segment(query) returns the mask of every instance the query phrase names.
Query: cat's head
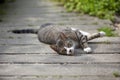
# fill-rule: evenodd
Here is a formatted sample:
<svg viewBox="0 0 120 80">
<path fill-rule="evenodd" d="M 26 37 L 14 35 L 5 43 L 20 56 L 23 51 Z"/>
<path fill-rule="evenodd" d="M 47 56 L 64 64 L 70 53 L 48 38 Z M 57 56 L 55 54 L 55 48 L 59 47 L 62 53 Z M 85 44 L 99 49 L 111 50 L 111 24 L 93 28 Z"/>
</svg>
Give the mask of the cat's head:
<svg viewBox="0 0 120 80">
<path fill-rule="evenodd" d="M 59 54 L 64 55 L 74 55 L 75 43 L 75 41 L 69 38 L 63 33 L 61 33 L 56 43 L 56 44 L 50 46 L 51 48 Z"/>
</svg>

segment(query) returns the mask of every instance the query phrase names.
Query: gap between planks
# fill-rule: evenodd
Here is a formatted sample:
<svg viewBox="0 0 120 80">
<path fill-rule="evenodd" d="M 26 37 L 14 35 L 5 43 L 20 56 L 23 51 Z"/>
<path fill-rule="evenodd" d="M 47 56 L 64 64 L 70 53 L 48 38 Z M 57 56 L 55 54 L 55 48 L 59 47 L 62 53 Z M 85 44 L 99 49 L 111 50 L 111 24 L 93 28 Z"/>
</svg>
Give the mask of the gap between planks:
<svg viewBox="0 0 120 80">
<path fill-rule="evenodd" d="M 84 75 L 86 76 L 76 75 L 67 76 L 65 75 L 63 76 L 59 75 L 55 75 L 51 76 L 51 75 L 46 76 L 42 75 L 0 75 L 0 80 L 120 80 L 120 78 L 118 77 L 110 76 L 106 76 L 102 75 L 104 76 L 98 75 L 92 76 Z"/>
</svg>

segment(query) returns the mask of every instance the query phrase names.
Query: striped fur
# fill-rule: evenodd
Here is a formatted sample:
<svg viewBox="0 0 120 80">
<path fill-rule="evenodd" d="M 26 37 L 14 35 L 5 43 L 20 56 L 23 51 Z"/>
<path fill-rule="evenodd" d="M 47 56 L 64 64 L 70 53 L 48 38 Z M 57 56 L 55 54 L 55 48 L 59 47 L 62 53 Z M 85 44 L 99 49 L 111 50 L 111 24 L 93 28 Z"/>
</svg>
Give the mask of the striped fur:
<svg viewBox="0 0 120 80">
<path fill-rule="evenodd" d="M 51 48 L 55 51 L 60 54 L 71 55 L 75 54 L 74 53 L 75 48 L 80 48 L 84 50 L 86 52 L 91 52 L 91 48 L 89 46 L 88 48 L 88 43 L 87 43 L 88 41 L 102 36 L 103 34 L 104 36 L 104 32 L 94 33 L 95 34 L 90 34 L 86 32 L 78 30 L 78 29 L 67 27 L 56 25 L 49 23 L 43 25 L 39 28 L 41 29 L 29 29 L 23 30 L 25 29 L 19 30 L 12 30 L 11 32 L 20 34 L 23 33 L 34 33 L 38 35 L 38 37 L 39 41 L 44 43 L 50 45 Z"/>
</svg>

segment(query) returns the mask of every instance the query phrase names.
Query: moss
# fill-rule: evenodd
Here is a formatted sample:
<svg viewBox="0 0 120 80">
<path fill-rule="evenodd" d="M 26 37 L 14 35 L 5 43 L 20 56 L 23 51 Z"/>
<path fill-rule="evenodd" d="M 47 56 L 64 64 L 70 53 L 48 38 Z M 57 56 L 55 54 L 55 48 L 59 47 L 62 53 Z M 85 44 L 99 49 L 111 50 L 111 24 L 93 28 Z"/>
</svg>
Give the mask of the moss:
<svg viewBox="0 0 120 80">
<path fill-rule="evenodd" d="M 0 15 L 5 15 L 6 13 L 6 11 L 5 10 L 0 8 Z"/>
<path fill-rule="evenodd" d="M 111 44 L 111 42 L 107 40 L 102 43 L 106 44 Z"/>
<path fill-rule="evenodd" d="M 5 4 L 0 4 L 0 15 L 5 15 L 6 13 L 5 8 L 8 6 Z"/>
<path fill-rule="evenodd" d="M 118 72 L 114 72 L 113 75 L 115 77 L 120 77 L 120 73 Z"/>
<path fill-rule="evenodd" d="M 102 27 L 97 30 L 99 31 L 103 31 L 107 34 L 105 35 L 109 37 L 114 37 L 118 36 L 118 33 L 114 32 L 112 28 L 110 27 Z"/>
<path fill-rule="evenodd" d="M 92 25 L 98 25 L 98 22 L 93 22 Z"/>
<path fill-rule="evenodd" d="M 9 39 L 14 39 L 14 37 L 13 36 L 9 36 Z"/>
<path fill-rule="evenodd" d="M 0 22 L 3 22 L 2 18 L 1 20 L 0 18 Z"/>
<path fill-rule="evenodd" d="M 17 0 L 7 0 L 10 2 L 15 2 Z"/>
<path fill-rule="evenodd" d="M 57 23 L 60 25 L 66 25 L 63 23 Z"/>
<path fill-rule="evenodd" d="M 1 45 L 5 46 L 6 45 L 8 44 L 0 44 Z"/>
<path fill-rule="evenodd" d="M 33 27 L 35 25 L 32 24 L 28 24 L 29 27 Z"/>
<path fill-rule="evenodd" d="M 87 18 L 80 18 L 80 20 L 87 20 Z"/>
<path fill-rule="evenodd" d="M 33 75 L 33 77 L 40 78 L 47 78 L 49 76 L 43 75 Z"/>
</svg>

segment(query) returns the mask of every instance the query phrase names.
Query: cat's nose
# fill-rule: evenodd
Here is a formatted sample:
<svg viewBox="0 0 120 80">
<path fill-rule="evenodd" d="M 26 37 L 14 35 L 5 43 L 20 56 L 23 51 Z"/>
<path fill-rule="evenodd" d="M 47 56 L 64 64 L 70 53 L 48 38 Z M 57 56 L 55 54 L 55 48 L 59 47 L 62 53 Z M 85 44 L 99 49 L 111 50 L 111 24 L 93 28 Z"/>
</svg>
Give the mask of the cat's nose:
<svg viewBox="0 0 120 80">
<path fill-rule="evenodd" d="M 74 49 L 69 48 L 65 47 L 64 48 L 66 55 L 70 56 L 74 55 Z"/>
<path fill-rule="evenodd" d="M 72 56 L 74 55 L 74 51 L 71 49 L 70 48 L 67 54 L 67 55 Z"/>
</svg>

